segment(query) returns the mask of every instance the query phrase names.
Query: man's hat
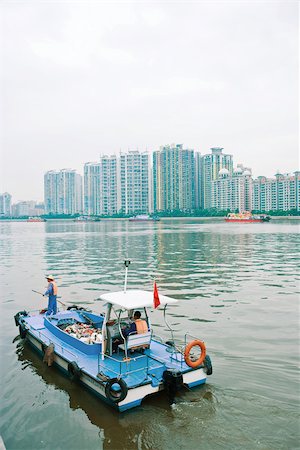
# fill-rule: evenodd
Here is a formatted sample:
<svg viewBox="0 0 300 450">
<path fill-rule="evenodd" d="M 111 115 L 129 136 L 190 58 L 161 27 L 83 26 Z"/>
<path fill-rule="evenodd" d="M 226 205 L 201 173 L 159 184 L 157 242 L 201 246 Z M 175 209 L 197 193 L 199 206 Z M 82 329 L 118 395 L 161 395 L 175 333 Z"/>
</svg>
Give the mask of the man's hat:
<svg viewBox="0 0 300 450">
<path fill-rule="evenodd" d="M 54 277 L 51 275 L 49 275 L 45 277 L 47 278 L 45 279 L 50 280 L 54 280 Z"/>
</svg>

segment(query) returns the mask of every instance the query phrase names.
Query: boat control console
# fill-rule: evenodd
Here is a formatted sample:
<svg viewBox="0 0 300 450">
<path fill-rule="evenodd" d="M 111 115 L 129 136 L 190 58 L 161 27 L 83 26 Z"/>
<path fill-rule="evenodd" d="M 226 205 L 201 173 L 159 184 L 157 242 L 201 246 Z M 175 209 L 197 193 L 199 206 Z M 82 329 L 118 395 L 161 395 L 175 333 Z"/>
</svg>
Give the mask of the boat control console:
<svg viewBox="0 0 300 450">
<path fill-rule="evenodd" d="M 123 340 L 120 333 L 119 325 L 118 321 L 114 320 L 112 320 L 107 322 L 107 353 L 111 356 L 113 352 L 113 345 L 114 341 L 119 341 L 120 344 Z M 129 318 L 128 319 L 124 318 L 126 319 L 122 319 L 120 323 L 122 331 L 125 329 L 130 327 L 131 322 Z"/>
</svg>

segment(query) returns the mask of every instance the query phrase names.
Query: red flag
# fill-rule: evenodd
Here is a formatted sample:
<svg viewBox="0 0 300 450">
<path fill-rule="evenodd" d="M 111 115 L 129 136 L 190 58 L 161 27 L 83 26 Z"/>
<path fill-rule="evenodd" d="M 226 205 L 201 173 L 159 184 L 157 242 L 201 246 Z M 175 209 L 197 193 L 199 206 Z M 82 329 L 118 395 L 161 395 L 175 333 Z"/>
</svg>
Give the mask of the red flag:
<svg viewBox="0 0 300 450">
<path fill-rule="evenodd" d="M 154 282 L 154 297 L 153 301 L 154 305 L 154 308 L 157 308 L 160 304 L 160 303 L 157 287 L 155 280 Z"/>
</svg>

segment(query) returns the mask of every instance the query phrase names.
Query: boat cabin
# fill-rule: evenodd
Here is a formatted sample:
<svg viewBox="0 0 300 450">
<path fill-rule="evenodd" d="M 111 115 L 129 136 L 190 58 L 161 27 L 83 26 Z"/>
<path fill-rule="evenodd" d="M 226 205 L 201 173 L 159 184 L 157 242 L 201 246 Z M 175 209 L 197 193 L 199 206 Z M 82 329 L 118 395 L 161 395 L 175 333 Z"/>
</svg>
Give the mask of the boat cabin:
<svg viewBox="0 0 300 450">
<path fill-rule="evenodd" d="M 124 333 L 126 329 L 130 327 L 133 317 L 135 311 L 141 311 L 141 318 L 147 322 L 148 328 L 151 336 L 151 324 L 147 309 L 149 308 L 153 308 L 153 292 L 138 290 L 129 290 L 102 294 L 100 298 L 106 302 L 106 311 L 105 318 L 102 329 L 102 333 L 106 338 L 106 349 L 104 345 L 102 351 L 103 359 L 106 352 L 110 357 L 117 347 L 123 348 L 126 354 L 128 349 L 128 338 L 126 338 Z M 160 306 L 164 307 L 168 304 L 172 304 L 177 303 L 177 300 L 171 298 L 160 294 Z M 141 338 L 139 342 L 143 342 Z"/>
</svg>

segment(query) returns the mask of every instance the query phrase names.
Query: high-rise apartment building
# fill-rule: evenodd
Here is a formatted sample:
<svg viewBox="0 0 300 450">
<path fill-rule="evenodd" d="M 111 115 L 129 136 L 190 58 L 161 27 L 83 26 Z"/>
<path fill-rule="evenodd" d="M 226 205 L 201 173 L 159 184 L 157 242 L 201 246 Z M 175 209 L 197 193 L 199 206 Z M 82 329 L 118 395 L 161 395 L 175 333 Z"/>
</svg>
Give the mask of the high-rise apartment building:
<svg viewBox="0 0 300 450">
<path fill-rule="evenodd" d="M 59 172 L 52 170 L 45 173 L 44 178 L 44 194 L 45 214 L 58 214 L 59 212 L 58 200 L 59 176 Z"/>
<path fill-rule="evenodd" d="M 0 216 L 10 216 L 11 214 L 11 196 L 9 193 L 5 192 L 6 193 L 0 194 Z"/>
<path fill-rule="evenodd" d="M 84 167 L 84 212 L 88 215 L 112 215 L 117 213 L 119 209 L 118 198 L 118 185 L 117 162 L 117 157 L 114 155 L 110 156 L 100 156 L 100 163 L 86 163 Z"/>
<path fill-rule="evenodd" d="M 82 213 L 82 179 L 81 175 L 77 174 L 75 170 L 69 169 L 62 169 L 59 173 L 59 188 L 58 195 L 59 213 L 62 214 L 72 215 L 78 213 Z"/>
<path fill-rule="evenodd" d="M 218 179 L 211 182 L 211 206 L 219 210 L 228 210 L 232 212 L 238 211 L 240 212 L 252 210 L 252 179 L 250 170 L 245 170 L 243 171 L 241 167 L 237 167 L 231 176 L 228 169 L 224 168 L 219 171 Z"/>
<path fill-rule="evenodd" d="M 148 152 L 130 151 L 127 153 L 120 153 L 120 201 L 121 211 L 126 214 L 137 213 L 146 213 L 151 211 L 151 200 L 150 183 L 151 177 L 150 173 L 149 156 Z"/>
<path fill-rule="evenodd" d="M 202 182 L 201 184 L 202 176 L 202 158 L 200 153 L 199 152 L 195 152 L 195 208 L 197 209 L 201 209 L 203 208 L 202 203 Z"/>
<path fill-rule="evenodd" d="M 202 157 L 201 160 L 201 206 L 204 210 L 212 207 L 212 182 L 218 178 L 220 170 L 223 168 L 227 169 L 231 176 L 233 169 L 233 162 L 232 155 L 227 154 L 223 154 L 223 148 L 219 147 L 211 148 L 211 154 L 207 154 Z"/>
<path fill-rule="evenodd" d="M 84 214 L 89 215 L 101 215 L 100 202 L 100 194 L 101 172 L 101 164 L 94 162 L 89 162 L 84 165 L 84 196 L 83 200 L 84 206 Z"/>
<path fill-rule="evenodd" d="M 269 178 L 262 176 L 258 177 L 253 183 L 253 210 L 262 211 L 276 211 L 300 210 L 300 172 L 297 171 L 292 174 L 283 174 L 277 173 L 274 178 Z"/>
<path fill-rule="evenodd" d="M 117 213 L 120 209 L 119 188 L 118 161 L 116 155 L 110 156 L 103 156 L 100 158 L 101 166 L 100 194 L 100 208 L 101 214 L 108 215 L 112 215 Z"/>
<path fill-rule="evenodd" d="M 183 149 L 183 145 L 173 145 L 160 147 L 160 150 L 153 153 L 153 203 L 154 211 L 162 211 L 189 210 L 195 208 L 195 159 L 193 150 Z"/>
<path fill-rule="evenodd" d="M 78 213 L 82 213 L 82 179 L 81 175 L 77 174 L 75 170 L 69 169 L 63 169 L 58 172 L 52 171 L 47 172 L 44 177 L 44 190 L 45 210 L 46 214 L 63 214 L 70 215 Z"/>
</svg>

